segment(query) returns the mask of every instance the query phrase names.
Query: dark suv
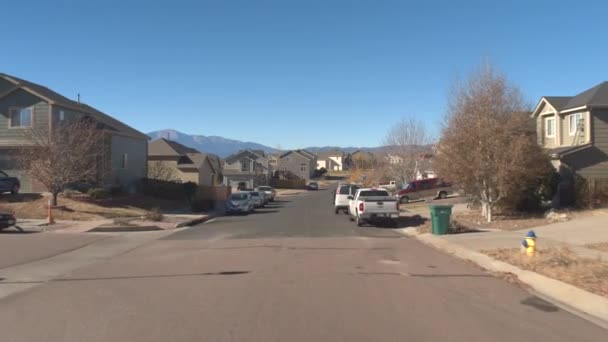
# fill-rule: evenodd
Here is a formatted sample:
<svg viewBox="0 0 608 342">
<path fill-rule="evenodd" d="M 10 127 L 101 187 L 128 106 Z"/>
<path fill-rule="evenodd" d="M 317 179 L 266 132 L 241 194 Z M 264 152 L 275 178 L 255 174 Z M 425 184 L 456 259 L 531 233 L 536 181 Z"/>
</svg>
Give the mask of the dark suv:
<svg viewBox="0 0 608 342">
<path fill-rule="evenodd" d="M 10 192 L 12 194 L 16 194 L 19 192 L 20 188 L 20 182 L 18 178 L 8 176 L 5 172 L 1 171 L 0 172 L 0 193 Z"/>
</svg>

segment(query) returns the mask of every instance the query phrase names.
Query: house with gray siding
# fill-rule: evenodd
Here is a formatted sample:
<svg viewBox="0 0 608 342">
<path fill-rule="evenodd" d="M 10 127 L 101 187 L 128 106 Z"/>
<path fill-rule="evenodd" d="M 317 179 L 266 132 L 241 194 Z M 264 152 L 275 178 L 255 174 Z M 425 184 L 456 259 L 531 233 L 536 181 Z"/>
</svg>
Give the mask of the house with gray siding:
<svg viewBox="0 0 608 342">
<path fill-rule="evenodd" d="M 148 152 L 148 160 L 149 178 L 158 178 L 159 175 L 165 177 L 169 176 L 170 179 L 159 179 L 164 180 L 176 180 L 182 182 L 193 182 L 199 185 L 208 186 L 216 186 L 222 184 L 223 180 L 223 174 L 220 159 L 216 154 L 204 153 L 171 140 L 160 138 L 149 143 Z M 166 170 L 159 172 L 158 168 Z"/>
<path fill-rule="evenodd" d="M 137 181 L 147 176 L 147 162 L 148 136 L 98 110 L 79 101 L 73 101 L 44 86 L 12 76 L 0 73 L 0 169 L 12 176 L 18 176 L 21 181 L 21 191 L 28 192 L 38 192 L 47 190 L 24 174 L 24 170 L 19 169 L 15 160 L 15 156 L 21 148 L 27 147 L 28 142 L 24 136 L 24 131 L 33 127 L 42 132 L 50 132 L 62 122 L 87 118 L 91 119 L 99 123 L 99 127 L 104 130 L 103 158 L 100 162 L 99 179 L 99 185 L 105 187 L 121 186 L 130 191 L 134 190 Z"/>
<path fill-rule="evenodd" d="M 235 189 L 240 188 L 254 188 L 261 185 L 267 185 L 269 181 L 273 169 L 266 155 L 263 151 L 242 150 L 223 159 L 223 173 L 224 177 L 223 181 L 224 185 L 229 186 Z"/>
<path fill-rule="evenodd" d="M 312 178 L 317 167 L 317 156 L 310 152 L 302 149 L 300 150 L 294 150 L 288 151 L 279 156 L 278 165 L 278 171 L 285 173 L 288 172 L 298 177 L 307 181 Z"/>
<path fill-rule="evenodd" d="M 537 135 L 538 143 L 544 148 L 551 158 L 554 166 L 561 173 L 574 173 L 583 177 L 592 183 L 608 181 L 608 82 L 604 82 L 575 96 L 546 96 L 541 98 L 532 115 L 536 122 Z"/>
</svg>

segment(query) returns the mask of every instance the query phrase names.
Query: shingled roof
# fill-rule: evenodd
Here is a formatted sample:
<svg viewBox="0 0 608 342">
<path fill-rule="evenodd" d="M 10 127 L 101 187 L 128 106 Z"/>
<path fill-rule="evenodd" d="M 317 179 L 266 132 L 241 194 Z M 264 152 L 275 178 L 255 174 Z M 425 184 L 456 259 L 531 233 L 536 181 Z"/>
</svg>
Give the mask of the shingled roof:
<svg viewBox="0 0 608 342">
<path fill-rule="evenodd" d="M 6 74 L 0 72 L 0 77 L 14 84 L 16 89 L 20 89 L 39 97 L 53 105 L 56 105 L 88 114 L 95 119 L 109 128 L 119 132 L 125 133 L 143 139 L 150 139 L 147 135 L 92 107 L 83 103 L 74 101 L 44 86 Z"/>
</svg>

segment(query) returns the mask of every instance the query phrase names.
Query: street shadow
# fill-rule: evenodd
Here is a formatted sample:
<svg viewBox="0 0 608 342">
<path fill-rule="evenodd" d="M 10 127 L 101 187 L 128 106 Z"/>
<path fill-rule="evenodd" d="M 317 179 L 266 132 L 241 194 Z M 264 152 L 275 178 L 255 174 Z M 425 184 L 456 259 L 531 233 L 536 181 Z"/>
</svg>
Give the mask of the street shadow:
<svg viewBox="0 0 608 342">
<path fill-rule="evenodd" d="M 280 211 L 278 210 L 272 210 L 256 209 L 255 211 L 251 213 L 251 215 L 268 214 L 273 213 L 277 213 Z"/>
<path fill-rule="evenodd" d="M 231 276 L 242 275 L 250 273 L 250 271 L 243 271 L 240 270 L 236 271 L 226 271 L 214 272 L 192 273 L 169 274 L 153 275 L 124 276 L 97 277 L 83 278 L 61 278 L 49 280 L 52 282 L 67 282 L 90 281 L 116 280 L 129 279 L 139 279 L 162 278 L 192 277 L 205 276 Z M 9 281 L 2 281 L 0 284 L 13 284 L 34 283 L 38 283 L 41 281 L 27 282 L 18 281 L 13 282 Z"/>
<path fill-rule="evenodd" d="M 34 193 L 21 193 L 19 194 L 14 194 L 16 195 L 8 194 L 0 194 L 0 202 L 14 203 L 19 202 L 29 202 L 38 200 L 44 197 L 40 194 Z"/>
<path fill-rule="evenodd" d="M 7 228 L 0 230 L 0 235 L 7 234 L 5 235 L 16 234 L 29 234 L 40 233 L 40 231 L 28 230 L 24 230 L 20 228 L 16 227 L 10 227 L 12 228 Z"/>
<path fill-rule="evenodd" d="M 536 296 L 531 296 L 519 302 L 523 305 L 530 306 L 544 312 L 555 312 L 559 311 L 559 308 L 553 304 L 542 299 Z"/>
<path fill-rule="evenodd" d="M 415 215 L 413 216 L 406 216 L 397 218 L 392 221 L 388 220 L 379 220 L 373 223 L 374 226 L 378 228 L 385 228 L 392 229 L 412 227 L 416 227 L 424 225 L 429 219 L 423 217 L 419 215 Z"/>
</svg>

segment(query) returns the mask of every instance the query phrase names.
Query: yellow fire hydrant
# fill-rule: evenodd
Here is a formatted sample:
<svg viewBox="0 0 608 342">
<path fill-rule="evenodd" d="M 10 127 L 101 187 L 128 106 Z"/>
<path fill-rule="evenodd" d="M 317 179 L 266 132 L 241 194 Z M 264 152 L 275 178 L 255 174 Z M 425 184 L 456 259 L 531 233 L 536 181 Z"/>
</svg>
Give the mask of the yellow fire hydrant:
<svg viewBox="0 0 608 342">
<path fill-rule="evenodd" d="M 526 255 L 531 256 L 533 256 L 535 252 L 536 242 L 536 238 L 537 238 L 534 231 L 530 230 L 526 235 L 526 236 L 522 243 L 522 249 L 525 249 Z"/>
</svg>

